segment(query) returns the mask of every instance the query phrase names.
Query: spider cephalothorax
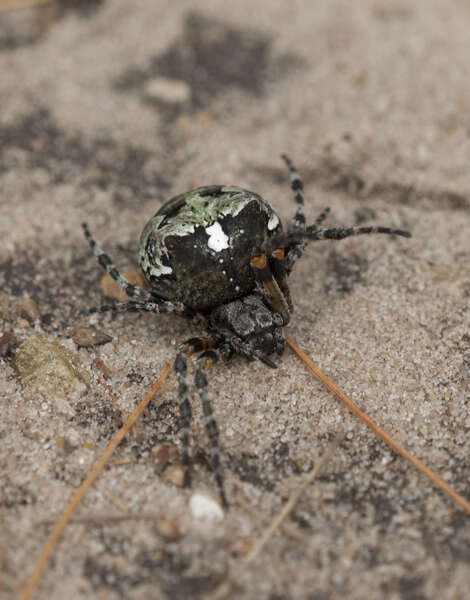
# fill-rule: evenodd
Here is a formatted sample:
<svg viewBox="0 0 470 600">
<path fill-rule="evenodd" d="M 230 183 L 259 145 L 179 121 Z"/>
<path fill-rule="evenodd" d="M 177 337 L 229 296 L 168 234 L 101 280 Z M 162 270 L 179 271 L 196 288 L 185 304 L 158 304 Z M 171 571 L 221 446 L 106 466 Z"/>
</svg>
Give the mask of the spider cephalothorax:
<svg viewBox="0 0 470 600">
<path fill-rule="evenodd" d="M 271 206 L 259 195 L 239 187 L 219 185 L 200 187 L 175 197 L 163 205 L 146 225 L 141 236 L 139 256 L 140 266 L 149 285 L 148 290 L 131 284 L 120 274 L 110 259 L 95 242 L 84 223 L 84 232 L 99 262 L 134 301 L 102 306 L 100 310 L 122 311 L 173 312 L 186 317 L 202 314 L 208 326 L 205 338 L 193 338 L 181 345 L 174 364 L 179 386 L 183 458 L 186 485 L 190 484 L 190 452 L 189 439 L 191 412 L 186 375 L 188 354 L 198 353 L 200 358 L 195 376 L 195 385 L 201 400 L 212 449 L 212 462 L 222 501 L 226 505 L 218 448 L 218 430 L 213 415 L 207 384 L 206 368 L 221 355 L 241 354 L 250 359 L 256 359 L 273 368 L 277 365 L 269 358 L 272 353 L 282 354 L 284 347 L 283 327 L 288 323 L 293 309 L 287 281 L 295 262 L 301 257 L 304 247 L 311 241 L 327 239 L 339 240 L 354 235 L 377 233 L 411 236 L 407 231 L 385 227 L 318 229 L 330 210 L 326 208 L 311 226 L 306 226 L 303 210 L 303 184 L 290 159 L 282 156 L 289 169 L 297 209 L 289 231 L 284 232 L 279 217 Z"/>
</svg>

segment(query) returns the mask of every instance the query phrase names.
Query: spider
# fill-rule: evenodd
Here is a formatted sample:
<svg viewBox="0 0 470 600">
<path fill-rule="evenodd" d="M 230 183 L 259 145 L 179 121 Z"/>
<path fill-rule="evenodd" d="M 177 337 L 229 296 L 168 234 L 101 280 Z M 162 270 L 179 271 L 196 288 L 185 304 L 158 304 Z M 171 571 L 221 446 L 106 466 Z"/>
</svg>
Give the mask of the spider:
<svg viewBox="0 0 470 600">
<path fill-rule="evenodd" d="M 190 429 L 192 413 L 187 380 L 187 357 L 193 354 L 199 354 L 195 375 L 195 386 L 201 401 L 211 452 L 212 467 L 222 503 L 227 508 L 218 441 L 219 435 L 208 388 L 207 369 L 221 356 L 242 355 L 251 360 L 257 359 L 269 367 L 277 367 L 269 355 L 282 355 L 285 345 L 283 329 L 289 322 L 293 307 L 288 285 L 288 277 L 309 242 L 326 239 L 338 240 L 357 235 L 382 233 L 411 237 L 407 231 L 379 226 L 325 229 L 319 229 L 329 212 L 329 208 L 324 209 L 312 225 L 307 226 L 304 214 L 303 182 L 291 161 L 286 155 L 281 155 L 290 173 L 290 181 L 296 205 L 296 211 L 288 231 L 284 232 L 279 217 L 270 204 L 257 194 L 236 186 L 216 185 L 200 187 L 174 197 L 164 204 L 147 223 L 140 237 L 139 263 L 149 287 L 145 289 L 128 282 L 93 238 L 86 224 L 82 225 L 86 237 L 101 266 L 117 281 L 132 301 L 100 306 L 97 311 L 144 311 L 156 313 L 174 313 L 188 318 L 201 317 L 207 329 L 205 336 L 188 339 L 178 349 L 174 364 L 178 384 L 184 476 L 184 486 L 190 486 Z"/>
</svg>

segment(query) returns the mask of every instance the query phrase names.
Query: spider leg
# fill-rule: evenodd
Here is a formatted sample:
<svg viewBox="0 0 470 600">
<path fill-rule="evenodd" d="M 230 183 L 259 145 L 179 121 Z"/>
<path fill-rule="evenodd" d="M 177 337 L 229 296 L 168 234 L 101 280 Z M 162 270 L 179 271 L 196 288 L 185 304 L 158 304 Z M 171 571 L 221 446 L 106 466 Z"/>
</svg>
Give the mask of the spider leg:
<svg viewBox="0 0 470 600">
<path fill-rule="evenodd" d="M 270 258 L 270 264 L 273 275 L 286 301 L 290 313 L 293 313 L 293 305 L 287 281 L 287 274 L 285 256 L 285 252 L 283 248 L 281 248 L 273 251 Z"/>
<path fill-rule="evenodd" d="M 230 344 L 233 349 L 236 353 L 244 356 L 250 359 L 256 359 L 258 360 L 267 366 L 274 369 L 278 367 L 269 357 L 252 347 L 252 345 L 235 336 L 230 339 Z"/>
<path fill-rule="evenodd" d="M 190 313 L 183 303 L 177 302 L 163 301 L 165 300 L 157 301 L 155 297 L 152 302 L 120 302 L 113 304 L 106 304 L 99 307 L 94 307 L 89 309 L 88 313 L 105 312 L 150 312 L 158 314 L 167 313 L 174 313 L 180 315 L 186 315 Z"/>
<path fill-rule="evenodd" d="M 212 339 L 192 338 L 182 344 L 174 362 L 174 368 L 178 383 L 179 405 L 181 424 L 181 438 L 183 453 L 184 483 L 185 487 L 191 487 L 191 482 L 190 467 L 191 461 L 190 432 L 192 413 L 187 382 L 187 357 L 196 352 L 201 352 L 214 346 L 215 342 Z"/>
<path fill-rule="evenodd" d="M 187 355 L 188 351 L 185 346 L 177 355 L 174 364 L 174 369 L 178 382 L 179 404 L 181 427 L 181 438 L 183 453 L 184 487 L 190 487 L 191 483 L 190 468 L 191 452 L 189 440 L 190 440 L 190 430 L 192 414 L 187 382 Z"/>
<path fill-rule="evenodd" d="M 304 213 L 304 203 L 303 182 L 298 172 L 289 158 L 284 154 L 280 156 L 286 164 L 290 172 L 291 187 L 294 193 L 297 209 L 290 228 L 291 231 L 302 231 L 306 229 L 306 221 Z M 287 249 L 285 260 L 284 271 L 289 275 L 295 263 L 302 255 L 308 241 L 302 240 L 301 242 L 293 245 Z M 317 228 L 325 219 L 331 209 L 325 208 L 310 227 Z"/>
<path fill-rule="evenodd" d="M 290 173 L 290 178 L 291 188 L 294 193 L 294 197 L 296 204 L 296 212 L 291 225 L 291 230 L 301 230 L 305 229 L 306 222 L 304 212 L 304 205 L 303 182 L 292 162 L 287 155 L 283 154 L 281 156 L 288 168 Z"/>
<path fill-rule="evenodd" d="M 372 234 L 381 234 L 398 235 L 409 238 L 411 235 L 408 231 L 381 226 L 356 227 L 352 228 L 337 228 L 318 230 L 315 225 L 307 227 L 305 231 L 300 231 L 282 232 L 269 239 L 265 246 L 266 253 L 273 249 L 289 247 L 293 244 L 298 244 L 304 240 L 307 242 L 327 239 L 338 240 L 357 235 Z"/>
<path fill-rule="evenodd" d="M 309 231 L 311 229 L 317 229 L 319 225 L 321 225 L 323 222 L 327 217 L 330 212 L 330 207 L 326 207 L 318 216 L 314 223 L 308 227 Z"/>
<path fill-rule="evenodd" d="M 258 285 L 271 309 L 275 312 L 280 314 L 283 320 L 284 325 L 288 323 L 290 319 L 289 303 L 285 296 L 281 290 L 280 286 L 274 277 L 265 253 L 260 253 L 253 257 L 250 262 L 251 267 Z M 277 269 L 281 267 L 284 253 L 277 253 L 278 259 Z M 281 285 L 286 285 L 285 277 Z"/>
<path fill-rule="evenodd" d="M 301 257 L 305 248 L 308 244 L 308 240 L 304 240 L 299 243 L 295 244 L 288 248 L 287 253 L 286 251 L 285 269 L 289 275 L 292 269 L 295 264 Z M 307 228 L 309 230 L 316 230 L 326 218 L 330 212 L 330 208 L 326 207 L 318 216 L 314 223 Z"/>
<path fill-rule="evenodd" d="M 211 462 L 223 506 L 227 508 L 228 504 L 226 497 L 223 482 L 222 470 L 220 461 L 219 442 L 218 443 L 219 435 L 217 424 L 213 414 L 211 398 L 208 388 L 207 374 L 207 370 L 218 358 L 218 352 L 211 350 L 202 354 L 199 358 L 201 359 L 195 374 L 195 385 L 199 395 L 205 420 L 205 425 L 211 446 Z"/>
<path fill-rule="evenodd" d="M 406 231 L 382 226 L 373 226 L 344 228 L 336 228 L 319 230 L 311 226 L 306 229 L 309 241 L 314 241 L 326 239 L 339 240 L 349 237 L 354 236 L 368 234 L 380 234 L 399 235 L 405 237 L 411 237 L 410 233 Z"/>
<path fill-rule="evenodd" d="M 82 223 L 84 234 L 93 252 L 97 258 L 100 264 L 114 280 L 118 283 L 128 296 L 142 302 L 150 302 L 155 301 L 155 297 L 151 292 L 130 283 L 122 276 L 110 258 L 97 243 L 91 234 L 86 223 Z"/>
<path fill-rule="evenodd" d="M 276 353 L 280 356 L 283 354 L 285 347 L 285 340 L 283 331 L 282 327 L 279 327 L 275 328 L 273 333 L 275 342 L 276 349 Z"/>
</svg>

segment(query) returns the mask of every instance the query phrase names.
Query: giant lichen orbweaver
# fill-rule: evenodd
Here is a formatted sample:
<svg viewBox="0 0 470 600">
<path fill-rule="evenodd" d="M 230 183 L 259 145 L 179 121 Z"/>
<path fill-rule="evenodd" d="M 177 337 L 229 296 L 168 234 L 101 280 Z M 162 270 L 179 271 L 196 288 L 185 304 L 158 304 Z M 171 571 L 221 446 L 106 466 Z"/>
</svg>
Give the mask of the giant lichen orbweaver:
<svg viewBox="0 0 470 600">
<path fill-rule="evenodd" d="M 303 182 L 288 156 L 282 155 L 289 170 L 291 186 L 296 204 L 296 211 L 289 230 L 284 232 L 279 217 L 270 204 L 257 194 L 236 186 L 216 185 L 200 187 L 174 197 L 162 206 L 148 222 L 140 238 L 139 263 L 149 287 L 145 289 L 128 282 L 92 237 L 87 226 L 83 224 L 84 233 L 101 266 L 116 280 L 132 301 L 101 306 L 98 311 L 144 311 L 156 313 L 173 313 L 190 318 L 202 313 L 207 324 L 206 336 L 189 339 L 180 346 L 174 364 L 178 383 L 184 475 L 184 484 L 190 486 L 190 428 L 192 412 L 187 381 L 187 356 L 198 353 L 199 359 L 195 374 L 195 386 L 201 401 L 211 448 L 212 466 L 222 502 L 227 507 L 220 459 L 217 427 L 207 383 L 207 367 L 221 355 L 241 354 L 250 359 L 257 359 L 272 368 L 277 367 L 269 356 L 274 353 L 281 355 L 285 345 L 283 329 L 289 322 L 293 307 L 287 279 L 308 242 L 328 239 L 339 240 L 355 235 L 383 233 L 411 237 L 407 231 L 379 226 L 319 229 L 330 209 L 325 209 L 311 225 L 307 226 L 304 214 Z"/>
</svg>

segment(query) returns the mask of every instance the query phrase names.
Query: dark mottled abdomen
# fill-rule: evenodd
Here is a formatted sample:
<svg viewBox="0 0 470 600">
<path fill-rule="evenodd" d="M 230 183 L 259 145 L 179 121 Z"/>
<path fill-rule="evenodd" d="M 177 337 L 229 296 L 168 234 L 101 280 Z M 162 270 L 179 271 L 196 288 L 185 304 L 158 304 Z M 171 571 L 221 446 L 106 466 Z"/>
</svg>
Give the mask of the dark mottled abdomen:
<svg viewBox="0 0 470 600">
<path fill-rule="evenodd" d="M 235 186 L 208 186 L 195 189 L 171 199 L 150 220 L 143 231 L 140 242 L 140 265 L 149 284 L 156 293 L 169 300 L 180 301 L 189 307 L 203 311 L 246 295 L 252 291 L 255 284 L 249 263 L 254 251 L 268 238 L 282 229 L 279 217 L 268 203 L 256 194 Z"/>
</svg>

